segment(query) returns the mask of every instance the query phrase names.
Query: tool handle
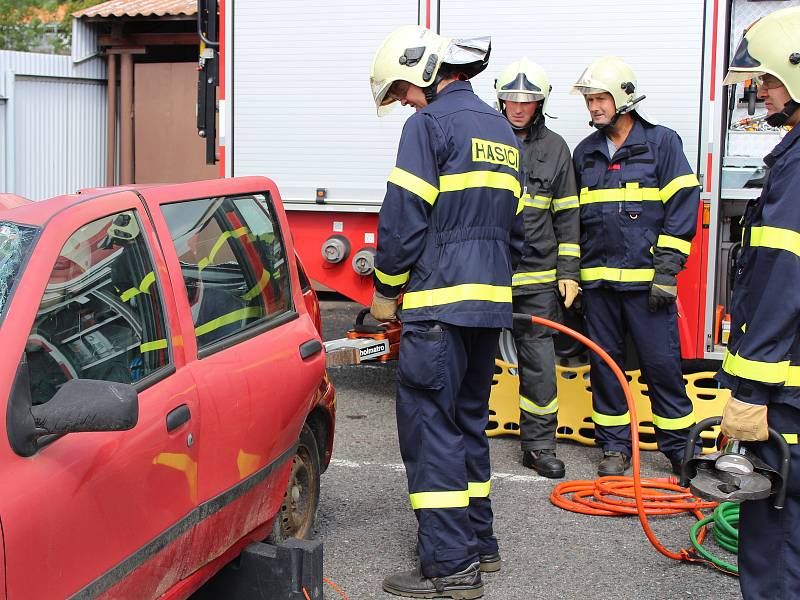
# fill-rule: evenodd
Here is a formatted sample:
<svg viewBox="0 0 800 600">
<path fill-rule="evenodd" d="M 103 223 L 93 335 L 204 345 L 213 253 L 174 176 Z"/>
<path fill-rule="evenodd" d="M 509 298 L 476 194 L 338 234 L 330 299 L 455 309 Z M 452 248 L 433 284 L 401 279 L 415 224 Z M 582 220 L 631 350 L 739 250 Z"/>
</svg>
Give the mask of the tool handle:
<svg viewBox="0 0 800 600">
<path fill-rule="evenodd" d="M 689 433 L 687 442 L 681 467 L 681 472 L 678 484 L 682 487 L 688 487 L 690 478 L 689 469 L 689 461 L 694 457 L 697 440 L 703 430 L 707 429 L 720 424 L 722 420 L 722 416 L 713 416 L 705 419 L 699 422 L 692 427 Z"/>
<path fill-rule="evenodd" d="M 771 441 L 775 442 L 780 449 L 781 455 L 781 462 L 779 467 L 779 471 L 782 481 L 780 488 L 776 492 L 773 505 L 775 509 L 779 510 L 784 507 L 788 484 L 791 454 L 789 446 L 782 434 L 770 427 L 769 432 Z"/>
</svg>

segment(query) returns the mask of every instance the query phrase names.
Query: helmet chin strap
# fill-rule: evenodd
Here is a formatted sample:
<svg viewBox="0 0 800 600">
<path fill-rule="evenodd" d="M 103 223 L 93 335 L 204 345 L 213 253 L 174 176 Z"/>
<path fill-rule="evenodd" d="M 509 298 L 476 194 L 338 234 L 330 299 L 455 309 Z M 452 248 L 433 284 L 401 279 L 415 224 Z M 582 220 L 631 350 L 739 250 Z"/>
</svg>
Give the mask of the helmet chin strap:
<svg viewBox="0 0 800 600">
<path fill-rule="evenodd" d="M 766 122 L 773 127 L 780 127 L 786 124 L 786 123 L 800 107 L 800 102 L 793 100 L 789 100 L 784 106 L 782 111 L 771 115 L 766 118 Z"/>
</svg>

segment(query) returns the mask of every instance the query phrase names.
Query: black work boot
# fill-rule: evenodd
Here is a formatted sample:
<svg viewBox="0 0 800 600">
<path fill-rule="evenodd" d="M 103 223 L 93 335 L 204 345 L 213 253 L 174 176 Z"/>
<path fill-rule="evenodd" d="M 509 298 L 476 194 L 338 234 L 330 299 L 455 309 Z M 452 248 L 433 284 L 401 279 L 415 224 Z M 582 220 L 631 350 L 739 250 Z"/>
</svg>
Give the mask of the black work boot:
<svg viewBox="0 0 800 600">
<path fill-rule="evenodd" d="M 599 463 L 597 472 L 599 476 L 622 476 L 630 466 L 630 457 L 622 452 L 616 451 L 604 451 L 602 460 Z"/>
<path fill-rule="evenodd" d="M 419 569 L 398 573 L 385 578 L 383 584 L 383 590 L 391 594 L 405 597 L 429 599 L 434 598 L 450 598 L 458 600 L 470 600 L 482 597 L 484 591 L 478 561 L 463 570 L 448 576 L 429 578 L 423 575 Z"/>
<path fill-rule="evenodd" d="M 554 450 L 548 449 L 540 449 L 542 450 L 524 451 L 522 463 L 525 467 L 535 470 L 539 475 L 549 478 L 563 478 L 565 475 L 565 467 L 564 462 L 557 458 Z"/>
<path fill-rule="evenodd" d="M 480 571 L 486 573 L 499 571 L 501 568 L 501 557 L 499 552 L 488 554 L 479 554 L 479 565 Z"/>
</svg>

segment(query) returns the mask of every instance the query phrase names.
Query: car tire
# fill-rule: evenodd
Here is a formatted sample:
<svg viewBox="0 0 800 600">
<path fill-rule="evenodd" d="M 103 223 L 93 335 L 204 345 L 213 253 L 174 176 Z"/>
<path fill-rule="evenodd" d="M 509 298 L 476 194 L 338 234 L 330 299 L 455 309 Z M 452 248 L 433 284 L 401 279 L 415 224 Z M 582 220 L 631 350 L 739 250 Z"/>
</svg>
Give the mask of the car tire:
<svg viewBox="0 0 800 600">
<path fill-rule="evenodd" d="M 307 539 L 312 535 L 320 493 L 320 460 L 315 436 L 308 425 L 304 423 L 300 436 L 297 449 L 293 458 L 287 488 L 279 511 L 273 523 L 272 530 L 267 539 L 268 543 L 279 544 L 291 538 Z"/>
</svg>

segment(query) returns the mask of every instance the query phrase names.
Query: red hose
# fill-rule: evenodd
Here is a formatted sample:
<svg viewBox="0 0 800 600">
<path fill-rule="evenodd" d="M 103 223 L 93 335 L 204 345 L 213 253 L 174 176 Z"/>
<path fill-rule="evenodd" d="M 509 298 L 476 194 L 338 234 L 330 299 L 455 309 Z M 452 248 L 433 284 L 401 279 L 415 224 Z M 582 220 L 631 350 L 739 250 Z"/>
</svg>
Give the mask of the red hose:
<svg viewBox="0 0 800 600">
<path fill-rule="evenodd" d="M 553 490 L 550 497 L 551 502 L 558 507 L 577 513 L 601 516 L 618 516 L 636 514 L 647 538 L 660 553 L 672 559 L 696 562 L 709 562 L 698 558 L 691 551 L 682 547 L 677 553 L 667 549 L 658 539 L 649 524 L 648 515 L 664 515 L 691 512 L 699 521 L 705 517 L 699 510 L 714 508 L 718 503 L 699 500 L 684 488 L 677 486 L 675 477 L 642 479 L 640 469 L 638 426 L 634 399 L 624 373 L 612 358 L 597 344 L 585 336 L 561 324 L 539 317 L 531 316 L 532 323 L 554 329 L 581 342 L 604 360 L 617 378 L 623 390 L 631 417 L 632 465 L 634 477 L 601 477 L 595 480 L 577 480 L 560 483 Z M 643 488 L 662 490 L 667 490 L 671 493 L 643 492 Z M 698 537 L 700 543 L 705 534 L 704 528 Z"/>
</svg>

